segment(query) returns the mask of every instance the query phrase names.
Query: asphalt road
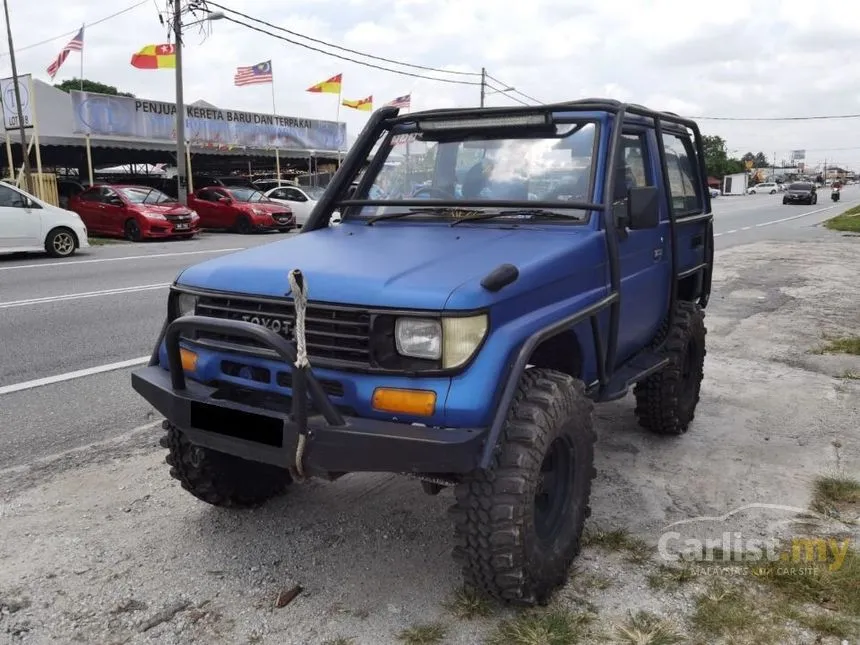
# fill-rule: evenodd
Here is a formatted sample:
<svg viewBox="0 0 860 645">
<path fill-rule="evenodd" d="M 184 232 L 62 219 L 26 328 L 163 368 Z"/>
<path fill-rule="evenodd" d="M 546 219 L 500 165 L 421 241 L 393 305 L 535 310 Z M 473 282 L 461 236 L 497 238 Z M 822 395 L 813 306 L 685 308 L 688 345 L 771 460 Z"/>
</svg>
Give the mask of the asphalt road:
<svg viewBox="0 0 860 645">
<path fill-rule="evenodd" d="M 143 363 L 151 351 L 165 313 L 167 286 L 185 266 L 244 248 L 277 240 L 276 235 L 248 236 L 213 233 L 191 241 L 97 246 L 68 260 L 58 261 L 38 256 L 0 257 L 0 468 L 24 464 L 33 459 L 108 438 L 154 421 L 152 410 L 129 386 L 132 365 Z M 824 234 L 813 226 L 860 200 L 860 187 L 848 187 L 842 201 L 834 207 L 827 191 L 822 191 L 819 204 L 810 207 L 781 205 L 781 195 L 756 195 L 714 199 L 716 249 L 767 239 L 793 239 Z"/>
</svg>

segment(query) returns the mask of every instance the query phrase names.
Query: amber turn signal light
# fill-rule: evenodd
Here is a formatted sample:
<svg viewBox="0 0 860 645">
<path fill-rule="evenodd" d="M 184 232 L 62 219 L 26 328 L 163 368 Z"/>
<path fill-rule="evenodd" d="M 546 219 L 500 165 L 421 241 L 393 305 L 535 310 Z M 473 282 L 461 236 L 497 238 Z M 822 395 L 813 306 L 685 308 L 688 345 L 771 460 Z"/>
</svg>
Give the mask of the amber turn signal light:
<svg viewBox="0 0 860 645">
<path fill-rule="evenodd" d="M 198 355 L 193 352 L 184 348 L 180 348 L 181 365 L 184 371 L 195 371 L 197 367 Z"/>
<path fill-rule="evenodd" d="M 375 410 L 383 412 L 425 417 L 430 416 L 435 412 L 436 395 L 435 391 L 383 388 L 375 388 L 372 399 L 372 406 Z"/>
</svg>

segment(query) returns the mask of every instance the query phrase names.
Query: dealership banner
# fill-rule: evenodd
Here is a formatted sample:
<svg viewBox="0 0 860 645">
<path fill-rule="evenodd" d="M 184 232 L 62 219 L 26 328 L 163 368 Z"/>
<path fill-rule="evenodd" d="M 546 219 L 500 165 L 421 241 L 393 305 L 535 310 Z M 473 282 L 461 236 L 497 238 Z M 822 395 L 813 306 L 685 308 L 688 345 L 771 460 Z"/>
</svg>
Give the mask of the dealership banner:
<svg viewBox="0 0 860 645">
<path fill-rule="evenodd" d="M 186 110 L 186 139 L 193 144 L 203 146 L 296 149 L 306 149 L 324 151 L 345 150 L 346 124 L 330 121 L 237 111 L 205 106 L 187 105 Z M 175 142 L 176 107 L 174 103 L 77 91 L 71 93 L 74 117 L 74 132 L 99 136 L 116 136 Z"/>
</svg>

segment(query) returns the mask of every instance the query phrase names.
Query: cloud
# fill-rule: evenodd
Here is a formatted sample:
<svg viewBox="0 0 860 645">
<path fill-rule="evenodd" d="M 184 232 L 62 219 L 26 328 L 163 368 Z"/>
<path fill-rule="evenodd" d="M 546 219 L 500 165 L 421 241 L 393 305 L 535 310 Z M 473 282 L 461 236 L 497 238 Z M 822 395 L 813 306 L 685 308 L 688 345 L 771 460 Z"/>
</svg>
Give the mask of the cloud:
<svg viewBox="0 0 860 645">
<path fill-rule="evenodd" d="M 384 57 L 441 69 L 478 73 L 483 65 L 498 82 L 548 102 L 599 96 L 632 101 L 693 116 L 789 116 L 809 114 L 860 113 L 860 69 L 851 62 L 860 57 L 860 4 L 836 0 L 820 12 L 803 0 L 725 0 L 708 8 L 680 0 L 618 0 L 602 3 L 579 0 L 345 0 L 316 0 L 299 4 L 269 0 L 217 2 L 297 32 Z M 333 119 L 338 111 L 336 96 L 305 93 L 306 88 L 337 73 L 344 73 L 344 98 L 359 98 L 372 94 L 377 105 L 411 91 L 415 109 L 477 104 L 480 76 L 461 76 L 404 67 L 398 70 L 426 78 L 392 73 L 325 56 L 223 20 L 214 23 L 205 39 L 193 28 L 186 38 L 185 94 L 188 101 L 202 99 L 222 107 L 265 112 L 272 110 L 271 88 L 264 86 L 234 87 L 231 80 L 236 67 L 273 59 L 277 111 L 287 115 Z M 151 99 L 173 100 L 173 73 L 167 70 L 143 71 L 129 67 L 129 56 L 143 45 L 165 41 L 166 33 L 156 14 L 166 0 L 155 0 L 86 30 L 83 75 Z M 860 120 L 780 123 L 702 120 L 703 131 L 725 137 L 731 148 L 786 156 L 792 148 L 807 148 L 810 163 L 825 158 L 860 167 Z M 17 48 L 26 47 L 128 6 L 73 0 L 10 0 L 10 12 Z M 19 52 L 18 69 L 46 80 L 45 68 L 67 40 L 68 36 Z M 368 115 L 343 108 L 339 113 L 352 135 L 358 134 Z M 489 105 L 511 105 L 522 94 L 491 92 L 486 97 Z M 77 54 L 71 54 L 56 81 L 80 74 Z M 8 56 L 1 56 L 2 74 L 9 75 Z M 362 59 L 375 65 L 390 66 L 384 62 Z M 433 81 L 441 76 L 459 83 Z"/>
</svg>

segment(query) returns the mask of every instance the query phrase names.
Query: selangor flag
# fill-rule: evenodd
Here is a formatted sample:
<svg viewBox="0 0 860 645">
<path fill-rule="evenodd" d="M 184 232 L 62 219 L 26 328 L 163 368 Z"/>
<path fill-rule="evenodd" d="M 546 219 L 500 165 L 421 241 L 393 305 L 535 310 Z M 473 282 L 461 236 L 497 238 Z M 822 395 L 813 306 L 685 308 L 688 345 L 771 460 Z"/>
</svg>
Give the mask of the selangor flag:
<svg viewBox="0 0 860 645">
<path fill-rule="evenodd" d="M 158 45 L 148 45 L 144 47 L 138 52 L 132 55 L 131 61 L 131 65 L 137 68 L 146 69 L 176 68 L 175 46 L 171 44 L 160 44 Z"/>
<path fill-rule="evenodd" d="M 339 94 L 341 93 L 342 79 L 342 74 L 334 76 L 323 82 L 317 84 L 307 89 L 306 91 L 316 93 L 332 93 Z"/>
<path fill-rule="evenodd" d="M 351 108 L 362 111 L 372 111 L 372 102 L 373 98 L 372 95 L 363 99 L 357 100 L 343 100 L 341 105 Z"/>
</svg>

